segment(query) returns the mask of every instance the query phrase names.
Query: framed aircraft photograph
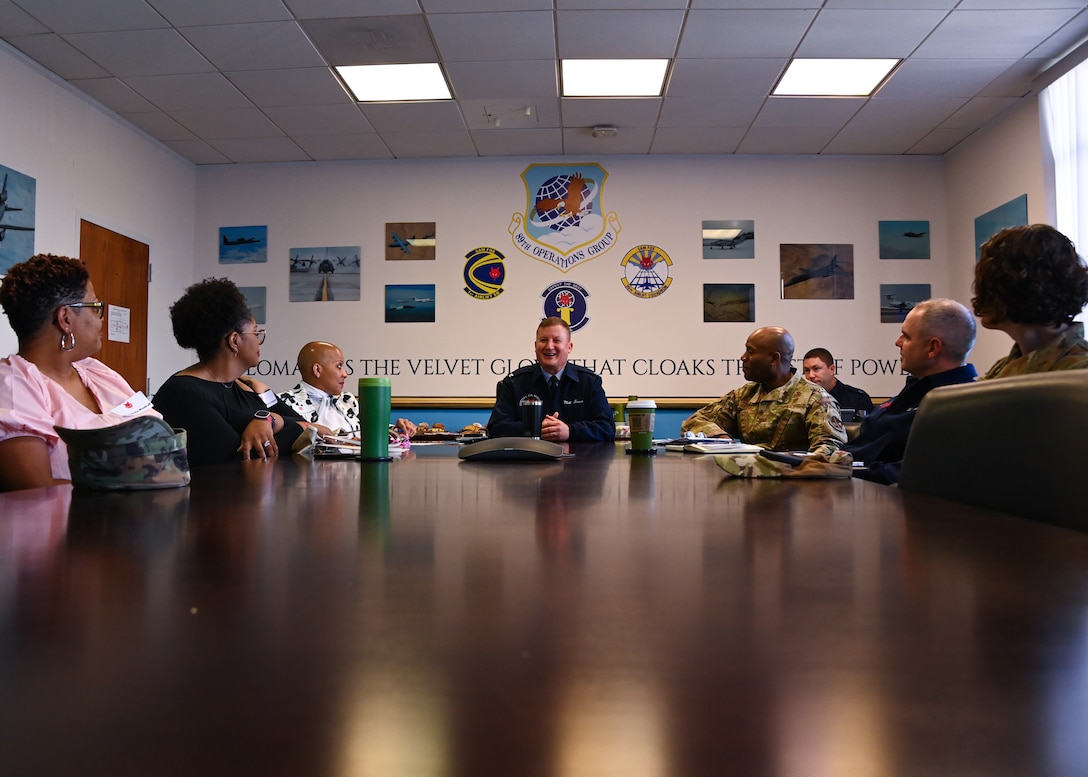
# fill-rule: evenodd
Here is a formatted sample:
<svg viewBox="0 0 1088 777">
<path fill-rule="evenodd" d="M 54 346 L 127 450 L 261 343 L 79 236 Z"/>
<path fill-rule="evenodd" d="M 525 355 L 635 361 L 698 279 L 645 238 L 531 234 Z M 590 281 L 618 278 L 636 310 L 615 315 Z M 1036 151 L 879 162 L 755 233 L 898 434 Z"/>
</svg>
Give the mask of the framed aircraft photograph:
<svg viewBox="0 0 1088 777">
<path fill-rule="evenodd" d="M 401 323 L 416 322 L 433 323 L 435 319 L 435 284 L 396 284 L 385 286 L 385 323 Z"/>
<path fill-rule="evenodd" d="M 267 291 L 267 287 L 261 286 L 257 287 L 245 286 L 238 286 L 239 290 L 246 299 L 246 303 L 253 314 L 255 321 L 258 326 L 264 326 L 267 322 L 267 310 L 266 305 Z"/>
<path fill-rule="evenodd" d="M 931 297 L 931 284 L 880 284 L 879 295 L 880 323 L 902 323 L 911 309 L 917 304 Z"/>
<path fill-rule="evenodd" d="M 400 222 L 385 224 L 385 257 L 387 261 L 406 260 L 434 260 L 436 256 L 435 222 Z"/>
<path fill-rule="evenodd" d="M 703 292 L 704 322 L 755 322 L 755 303 L 754 284 L 738 283 L 740 284 L 703 284 Z"/>
<path fill-rule="evenodd" d="M 852 244 L 780 244 L 780 278 L 782 299 L 854 299 L 854 261 Z"/>
<path fill-rule="evenodd" d="M 313 302 L 360 301 L 360 284 L 361 278 L 359 246 L 333 246 L 329 247 L 299 247 L 289 249 L 290 264 L 289 302 Z"/>
<path fill-rule="evenodd" d="M 12 266 L 25 261 L 34 255 L 35 228 L 36 214 L 35 206 L 36 196 L 36 179 L 0 164 L 0 241 L 0 277 L 4 276 Z"/>
<path fill-rule="evenodd" d="M 735 259 L 754 258 L 755 247 L 754 220 L 704 220 L 702 224 L 702 255 L 704 259 Z"/>
<path fill-rule="evenodd" d="M 982 244 L 995 234 L 1003 229 L 1014 226 L 1023 226 L 1028 224 L 1028 210 L 1027 195 L 1025 194 L 1007 202 L 988 212 L 975 218 L 975 258 L 977 263 L 980 257 Z"/>
<path fill-rule="evenodd" d="M 929 220 L 911 221 L 882 221 L 878 221 L 879 251 L 879 259 L 884 260 L 904 259 L 909 260 L 921 259 L 926 260 L 931 258 L 930 251 Z"/>
<path fill-rule="evenodd" d="M 267 226 L 249 226 L 247 227 L 220 227 L 219 232 L 220 236 L 219 245 L 219 264 L 228 264 L 267 263 Z"/>
</svg>

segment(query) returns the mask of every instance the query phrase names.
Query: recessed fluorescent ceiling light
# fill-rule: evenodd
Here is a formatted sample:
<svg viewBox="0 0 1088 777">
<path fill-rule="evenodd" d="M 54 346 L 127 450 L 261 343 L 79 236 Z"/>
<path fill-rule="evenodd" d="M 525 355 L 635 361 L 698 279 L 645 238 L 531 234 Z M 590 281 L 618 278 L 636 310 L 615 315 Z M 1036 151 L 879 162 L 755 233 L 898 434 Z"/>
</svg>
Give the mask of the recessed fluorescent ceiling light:
<svg viewBox="0 0 1088 777">
<path fill-rule="evenodd" d="M 336 68 L 358 102 L 384 102 L 438 100 L 453 99 L 438 63 L 402 64 L 345 66 Z"/>
<path fill-rule="evenodd" d="M 868 96 L 878 87 L 900 60 L 896 59 L 794 59 L 772 93 L 779 96 Z"/>
<path fill-rule="evenodd" d="M 637 59 L 617 60 L 561 60 L 563 97 L 617 97 L 662 96 L 668 59 L 641 60 Z"/>
</svg>

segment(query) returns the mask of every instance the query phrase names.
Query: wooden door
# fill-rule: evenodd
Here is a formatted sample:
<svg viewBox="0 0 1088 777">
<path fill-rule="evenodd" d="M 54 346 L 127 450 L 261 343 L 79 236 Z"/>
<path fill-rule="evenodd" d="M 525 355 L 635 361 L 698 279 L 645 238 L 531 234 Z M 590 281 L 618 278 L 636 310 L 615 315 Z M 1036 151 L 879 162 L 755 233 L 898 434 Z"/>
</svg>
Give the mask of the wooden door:
<svg viewBox="0 0 1088 777">
<path fill-rule="evenodd" d="M 149 246 L 145 244 L 81 219 L 80 230 L 80 257 L 87 267 L 98 298 L 108 303 L 102 348 L 96 357 L 120 373 L 133 388 L 150 393 L 147 378 L 147 324 L 149 268 Z M 123 313 L 128 311 L 126 332 Z"/>
</svg>

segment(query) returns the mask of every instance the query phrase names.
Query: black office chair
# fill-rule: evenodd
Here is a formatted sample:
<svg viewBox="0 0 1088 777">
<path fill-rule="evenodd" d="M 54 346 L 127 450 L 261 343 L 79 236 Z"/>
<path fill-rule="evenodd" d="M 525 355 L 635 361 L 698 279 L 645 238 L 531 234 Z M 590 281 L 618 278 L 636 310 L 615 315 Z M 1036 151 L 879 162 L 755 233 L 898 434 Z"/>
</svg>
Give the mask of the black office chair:
<svg viewBox="0 0 1088 777">
<path fill-rule="evenodd" d="M 930 392 L 924 399 L 913 422 L 902 465 L 900 487 L 1051 524 L 1088 531 L 1088 395 L 1088 369 L 1027 375 L 940 388 Z"/>
</svg>

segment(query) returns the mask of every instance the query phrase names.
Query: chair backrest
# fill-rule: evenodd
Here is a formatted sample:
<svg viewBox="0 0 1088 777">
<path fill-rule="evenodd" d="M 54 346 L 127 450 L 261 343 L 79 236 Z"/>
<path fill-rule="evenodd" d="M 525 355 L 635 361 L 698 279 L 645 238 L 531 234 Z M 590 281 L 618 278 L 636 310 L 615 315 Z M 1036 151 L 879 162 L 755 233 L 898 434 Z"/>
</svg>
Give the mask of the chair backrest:
<svg viewBox="0 0 1088 777">
<path fill-rule="evenodd" d="M 912 425 L 901 470 L 900 488 L 932 495 L 1069 528 L 1088 529 L 1088 379 L 1088 369 L 1026 375 L 934 389 L 924 398 Z"/>
</svg>

